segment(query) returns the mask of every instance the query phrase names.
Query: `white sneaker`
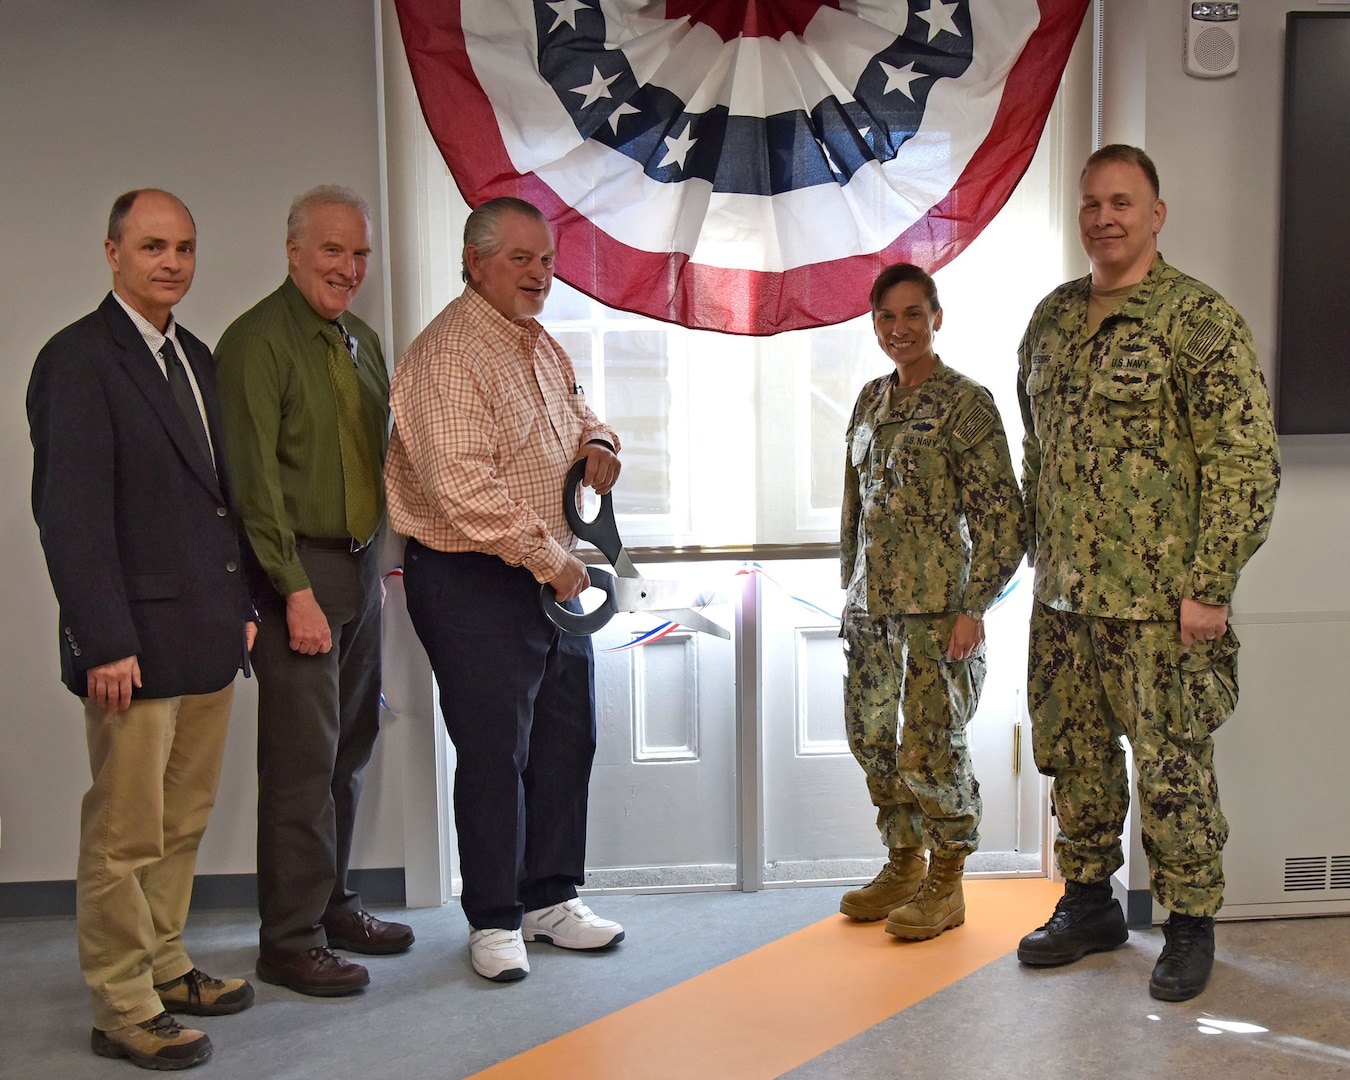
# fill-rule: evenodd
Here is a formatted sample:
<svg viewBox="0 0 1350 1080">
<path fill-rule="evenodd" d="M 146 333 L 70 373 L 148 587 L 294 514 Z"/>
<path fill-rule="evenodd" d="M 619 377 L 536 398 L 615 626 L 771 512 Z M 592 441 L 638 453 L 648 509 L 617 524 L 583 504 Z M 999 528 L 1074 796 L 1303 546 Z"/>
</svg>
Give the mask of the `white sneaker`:
<svg viewBox="0 0 1350 1080">
<path fill-rule="evenodd" d="M 524 978 L 530 971 L 521 931 L 501 928 L 491 928 L 470 931 L 470 946 L 472 966 L 479 975 L 494 981 L 511 981 Z"/>
<path fill-rule="evenodd" d="M 623 928 L 616 922 L 598 917 L 577 897 L 556 905 L 524 913 L 521 933 L 526 941 L 542 940 L 564 948 L 582 950 L 601 949 L 622 941 L 624 937 Z"/>
</svg>

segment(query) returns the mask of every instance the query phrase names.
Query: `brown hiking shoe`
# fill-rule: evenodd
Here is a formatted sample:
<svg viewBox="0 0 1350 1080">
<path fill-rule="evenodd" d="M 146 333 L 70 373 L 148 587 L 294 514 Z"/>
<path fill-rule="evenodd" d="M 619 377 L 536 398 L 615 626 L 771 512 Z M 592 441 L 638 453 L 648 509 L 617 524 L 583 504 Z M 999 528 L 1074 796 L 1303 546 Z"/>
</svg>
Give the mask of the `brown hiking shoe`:
<svg viewBox="0 0 1350 1080">
<path fill-rule="evenodd" d="M 253 987 L 243 978 L 217 979 L 194 967 L 191 971 L 175 980 L 154 986 L 162 1005 L 169 1012 L 204 1016 L 227 1015 L 242 1011 L 252 1004 L 254 997 Z"/>
<path fill-rule="evenodd" d="M 886 932 L 905 940 L 923 940 L 935 937 L 945 930 L 962 925 L 965 919 L 965 908 L 962 885 L 964 857 L 953 858 L 934 855 L 929 873 L 919 891 L 910 902 L 891 911 L 885 927 Z"/>
<path fill-rule="evenodd" d="M 909 902 L 918 891 L 924 879 L 926 868 L 923 849 L 916 847 L 891 849 L 889 860 L 872 882 L 865 886 L 845 893 L 840 902 L 840 913 L 858 921 L 873 921 L 885 919 L 893 909 Z"/>
<path fill-rule="evenodd" d="M 150 1020 L 105 1031 L 93 1029 L 91 1036 L 91 1048 L 96 1055 L 111 1058 L 127 1058 L 141 1068 L 164 1071 L 185 1069 L 206 1061 L 212 1055 L 212 1046 L 207 1035 L 200 1031 L 182 1027 L 165 1011 Z"/>
</svg>

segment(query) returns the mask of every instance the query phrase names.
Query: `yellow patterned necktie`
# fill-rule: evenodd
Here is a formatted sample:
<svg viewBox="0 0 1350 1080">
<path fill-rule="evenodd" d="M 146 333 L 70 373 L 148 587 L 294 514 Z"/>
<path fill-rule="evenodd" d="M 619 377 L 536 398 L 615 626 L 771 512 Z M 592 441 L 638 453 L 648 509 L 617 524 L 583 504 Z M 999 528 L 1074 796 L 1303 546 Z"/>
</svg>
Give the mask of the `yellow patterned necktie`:
<svg viewBox="0 0 1350 1080">
<path fill-rule="evenodd" d="M 327 363 L 334 394 L 344 483 L 346 525 L 351 536 L 362 545 L 369 541 L 378 523 L 378 506 L 375 486 L 376 480 L 369 444 L 363 429 L 360 385 L 354 357 L 348 345 L 345 329 L 335 322 L 324 327 L 323 335 L 328 344 Z"/>
</svg>

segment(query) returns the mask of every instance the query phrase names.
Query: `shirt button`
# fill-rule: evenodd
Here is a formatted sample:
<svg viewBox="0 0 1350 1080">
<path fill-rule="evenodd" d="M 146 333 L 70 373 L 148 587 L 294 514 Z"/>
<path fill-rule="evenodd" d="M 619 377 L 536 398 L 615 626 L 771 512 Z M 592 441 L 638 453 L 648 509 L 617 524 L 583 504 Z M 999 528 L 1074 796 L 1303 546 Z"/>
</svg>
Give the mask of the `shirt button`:
<svg viewBox="0 0 1350 1080">
<path fill-rule="evenodd" d="M 229 561 L 226 565 L 227 572 L 234 573 L 238 569 L 237 564 L 233 561 Z"/>
<path fill-rule="evenodd" d="M 219 507 L 216 512 L 218 517 L 224 518 L 228 515 L 228 510 L 224 507 Z"/>
</svg>

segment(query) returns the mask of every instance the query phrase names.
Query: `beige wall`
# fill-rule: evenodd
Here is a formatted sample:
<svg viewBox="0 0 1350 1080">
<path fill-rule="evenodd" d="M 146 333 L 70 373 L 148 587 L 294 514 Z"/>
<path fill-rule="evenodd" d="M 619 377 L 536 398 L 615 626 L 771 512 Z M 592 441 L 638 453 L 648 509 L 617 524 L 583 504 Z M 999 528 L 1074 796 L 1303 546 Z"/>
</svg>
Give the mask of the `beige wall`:
<svg viewBox="0 0 1350 1080">
<path fill-rule="evenodd" d="M 78 703 L 58 682 L 57 613 L 27 501 L 32 459 L 23 402 L 35 353 L 51 334 L 96 306 L 111 284 L 100 244 L 113 197 L 136 186 L 164 186 L 185 199 L 199 228 L 199 266 L 193 289 L 177 311 L 182 324 L 212 345 L 231 319 L 279 284 L 285 275 L 284 220 L 291 197 L 317 182 L 345 182 L 379 206 L 380 166 L 374 6 L 370 0 L 238 0 L 225 4 L 167 4 L 159 0 L 5 0 L 0 5 L 0 184 L 6 255 L 0 262 L 0 544 L 7 616 L 0 625 L 4 702 L 0 710 L 0 815 L 4 821 L 0 882 L 73 878 L 79 802 L 89 776 Z M 250 873 L 254 870 L 254 684 L 240 682 L 218 805 L 198 865 L 201 873 Z M 358 867 L 402 866 L 403 808 L 389 762 L 404 734 L 391 722 L 370 771 L 355 856 Z M 374 261 L 355 310 L 379 329 L 385 327 L 385 273 Z"/>
</svg>

